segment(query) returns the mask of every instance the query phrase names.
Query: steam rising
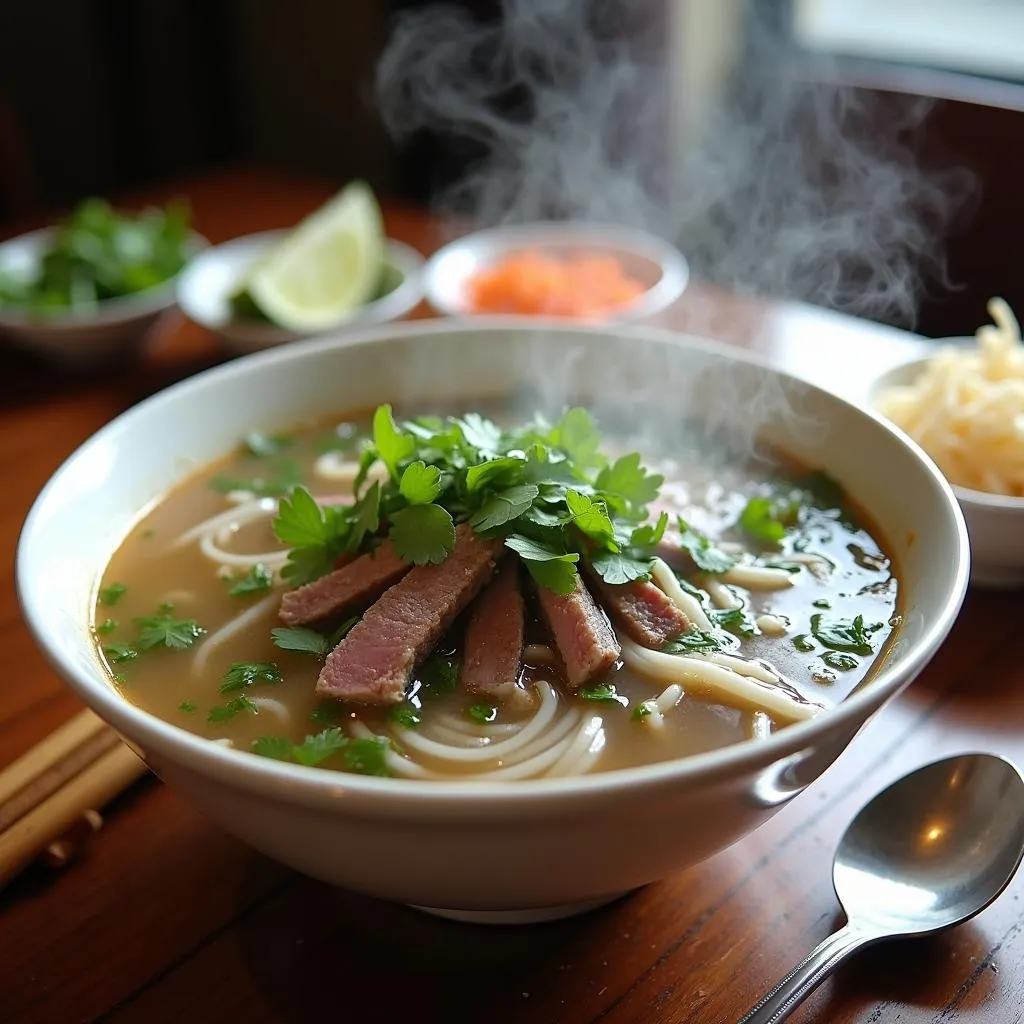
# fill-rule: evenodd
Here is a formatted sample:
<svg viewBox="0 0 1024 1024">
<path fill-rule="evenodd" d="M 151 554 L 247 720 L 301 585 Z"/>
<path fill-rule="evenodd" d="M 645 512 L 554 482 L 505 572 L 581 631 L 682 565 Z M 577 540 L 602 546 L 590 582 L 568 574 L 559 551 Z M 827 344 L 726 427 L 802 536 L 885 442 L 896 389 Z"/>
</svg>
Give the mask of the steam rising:
<svg viewBox="0 0 1024 1024">
<path fill-rule="evenodd" d="M 441 198 L 442 209 L 470 216 L 482 225 L 563 217 L 623 222 L 652 230 L 675 241 L 690 260 L 696 277 L 744 292 L 789 297 L 889 322 L 911 324 L 923 279 L 942 272 L 935 253 L 963 180 L 925 176 L 917 169 L 911 143 L 929 108 L 923 100 L 879 103 L 844 85 L 803 78 L 782 38 L 762 23 L 745 24 L 742 54 L 730 87 L 706 113 L 685 145 L 669 145 L 667 128 L 680 95 L 665 104 L 666 84 L 687 76 L 670 76 L 657 30 L 630 25 L 630 0 L 503 0 L 499 22 L 485 23 L 441 5 L 399 18 L 378 68 L 378 98 L 386 124 L 397 141 L 409 140 L 424 130 L 455 138 L 477 158 L 472 171 Z"/>
</svg>

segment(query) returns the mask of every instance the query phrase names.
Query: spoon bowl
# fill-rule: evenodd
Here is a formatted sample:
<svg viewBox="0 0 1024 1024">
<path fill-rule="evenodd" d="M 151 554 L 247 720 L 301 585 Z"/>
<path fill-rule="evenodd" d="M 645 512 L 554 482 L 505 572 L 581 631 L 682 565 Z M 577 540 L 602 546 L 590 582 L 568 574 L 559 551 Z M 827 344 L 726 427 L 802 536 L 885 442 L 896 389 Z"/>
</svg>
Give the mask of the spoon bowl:
<svg viewBox="0 0 1024 1024">
<path fill-rule="evenodd" d="M 965 754 L 934 762 L 905 776 L 874 797 L 852 820 L 838 846 L 833 867 L 834 888 L 848 919 L 848 924 L 827 938 L 738 1023 L 743 1024 L 778 1024 L 850 953 L 885 939 L 927 935 L 965 922 L 993 902 L 1009 884 L 1024 857 L 1024 779 L 1014 764 L 991 754 Z"/>
</svg>

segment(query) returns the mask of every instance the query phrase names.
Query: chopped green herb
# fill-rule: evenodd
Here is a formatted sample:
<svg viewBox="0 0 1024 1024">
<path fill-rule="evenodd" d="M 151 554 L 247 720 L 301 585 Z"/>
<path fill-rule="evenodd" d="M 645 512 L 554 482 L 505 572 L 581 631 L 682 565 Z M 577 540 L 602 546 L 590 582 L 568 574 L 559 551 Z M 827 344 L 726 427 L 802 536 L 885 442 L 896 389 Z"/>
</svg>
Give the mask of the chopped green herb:
<svg viewBox="0 0 1024 1024">
<path fill-rule="evenodd" d="M 710 617 L 717 625 L 731 633 L 742 638 L 748 638 L 754 635 L 755 628 L 753 623 L 741 607 L 733 609 L 718 609 L 710 611 Z"/>
<path fill-rule="evenodd" d="M 138 656 L 139 652 L 136 648 L 123 644 L 111 644 L 103 646 L 102 650 L 111 664 L 118 664 L 133 660 Z"/>
<path fill-rule="evenodd" d="M 476 722 L 482 724 L 490 723 L 496 720 L 498 715 L 498 710 L 496 705 L 489 703 L 480 702 L 469 705 L 466 709 L 467 717 Z"/>
<path fill-rule="evenodd" d="M 128 678 L 126 674 L 122 673 L 118 673 L 113 675 L 112 679 L 116 686 L 123 687 L 128 683 Z"/>
<path fill-rule="evenodd" d="M 774 504 L 770 498 L 762 496 L 755 496 L 748 501 L 741 514 L 738 523 L 739 527 L 755 540 L 769 544 L 778 544 L 784 538 L 786 530 L 785 525 L 777 516 Z"/>
<path fill-rule="evenodd" d="M 645 701 L 635 706 L 631 714 L 631 720 L 640 720 L 653 714 L 652 701 Z"/>
<path fill-rule="evenodd" d="M 582 687 L 576 691 L 576 695 L 583 700 L 602 703 L 616 703 L 628 707 L 628 700 L 625 696 L 618 694 L 614 685 L 607 683 L 602 683 L 589 687 Z"/>
<path fill-rule="evenodd" d="M 819 598 L 812 602 L 813 607 L 821 609 L 830 609 L 832 606 L 830 600 L 823 598 Z"/>
<path fill-rule="evenodd" d="M 328 698 L 320 701 L 310 714 L 310 720 L 317 724 L 332 726 L 340 724 L 345 718 L 344 706 L 337 700 Z"/>
<path fill-rule="evenodd" d="M 691 629 L 670 641 L 662 647 L 662 652 L 677 655 L 684 655 L 698 653 L 712 653 L 721 649 L 721 644 L 714 634 L 694 628 Z"/>
<path fill-rule="evenodd" d="M 314 766 L 336 753 L 347 745 L 348 741 L 343 735 L 340 728 L 334 727 L 323 730 L 318 734 L 307 736 L 302 744 L 294 746 L 292 750 L 292 756 L 298 763 L 308 766 Z"/>
<path fill-rule="evenodd" d="M 389 538 L 396 553 L 405 561 L 420 565 L 441 563 L 455 545 L 455 527 L 451 514 L 438 504 L 410 505 L 394 513 L 390 516 L 391 528 Z"/>
<path fill-rule="evenodd" d="M 246 596 L 251 594 L 265 592 L 273 586 L 273 572 L 261 563 L 253 565 L 241 578 L 228 577 L 227 582 L 229 586 L 229 595 L 234 596 Z"/>
<path fill-rule="evenodd" d="M 405 701 L 404 703 L 393 706 L 388 713 L 388 720 L 393 723 L 403 728 L 409 729 L 418 727 L 421 723 L 421 716 L 418 709 L 413 705 Z"/>
<path fill-rule="evenodd" d="M 866 626 L 862 615 L 857 615 L 854 619 L 829 617 L 821 613 L 815 613 L 811 618 L 811 631 L 813 636 L 824 646 L 833 650 L 868 656 L 875 652 L 871 641 L 871 634 L 883 628 L 882 622 Z"/>
<path fill-rule="evenodd" d="M 812 639 L 806 634 L 800 634 L 793 637 L 792 642 L 794 647 L 801 652 L 809 652 L 816 649 L 816 645 Z"/>
<path fill-rule="evenodd" d="M 852 655 L 847 653 L 832 651 L 825 651 L 822 656 L 822 661 L 829 667 L 842 671 L 849 671 L 856 668 L 859 664 L 858 659 Z"/>
<path fill-rule="evenodd" d="M 435 694 L 440 694 L 453 692 L 456 686 L 458 677 L 458 662 L 453 657 L 440 654 L 434 654 L 425 660 L 419 670 L 418 676 L 422 686 Z"/>
<path fill-rule="evenodd" d="M 193 713 L 197 711 L 197 706 L 195 702 L 191 700 L 184 700 L 178 705 L 178 710 L 185 713 Z"/>
<path fill-rule="evenodd" d="M 292 761 L 293 744 L 286 738 L 278 736 L 261 736 L 252 743 L 251 748 L 252 752 L 264 757 L 284 761 Z"/>
<path fill-rule="evenodd" d="M 292 439 L 286 436 L 280 435 L 271 436 L 258 432 L 251 432 L 244 437 L 243 445 L 248 454 L 257 457 L 268 457 L 278 454 L 292 443 Z"/>
<path fill-rule="evenodd" d="M 118 624 L 116 620 L 108 617 L 100 624 L 95 627 L 97 633 L 103 635 L 107 635 L 117 629 Z"/>
<path fill-rule="evenodd" d="M 736 560 L 719 549 L 705 536 L 692 528 L 680 516 L 678 523 L 680 533 L 679 540 L 680 547 L 687 551 L 697 568 L 707 573 L 718 574 L 726 572 L 736 564 Z"/>
<path fill-rule="evenodd" d="M 365 775 L 386 776 L 391 774 L 387 761 L 387 754 L 391 746 L 389 741 L 384 737 L 351 739 L 342 750 L 343 764 L 348 771 Z"/>
<path fill-rule="evenodd" d="M 223 694 L 247 688 L 258 683 L 279 684 L 284 680 L 277 665 L 273 663 L 233 663 L 225 673 L 218 691 Z"/>
<path fill-rule="evenodd" d="M 211 723 L 223 723 L 244 712 L 258 713 L 258 705 L 244 694 L 236 697 L 229 701 L 225 705 L 215 706 L 210 709 L 206 720 Z"/>
<path fill-rule="evenodd" d="M 193 619 L 176 619 L 170 614 L 171 606 L 165 603 L 161 608 L 161 612 L 154 616 L 135 618 L 135 622 L 139 629 L 138 643 L 143 650 L 162 647 L 178 650 L 188 649 L 206 634 L 206 630 Z"/>
<path fill-rule="evenodd" d="M 332 648 L 327 638 L 314 630 L 303 627 L 277 627 L 272 630 L 271 634 L 274 645 L 281 649 L 308 654 L 318 657 L 325 657 Z"/>
<path fill-rule="evenodd" d="M 120 600 L 127 591 L 127 587 L 123 584 L 118 582 L 114 582 L 103 588 L 99 592 L 99 599 L 101 604 L 107 607 L 112 607 Z"/>
</svg>

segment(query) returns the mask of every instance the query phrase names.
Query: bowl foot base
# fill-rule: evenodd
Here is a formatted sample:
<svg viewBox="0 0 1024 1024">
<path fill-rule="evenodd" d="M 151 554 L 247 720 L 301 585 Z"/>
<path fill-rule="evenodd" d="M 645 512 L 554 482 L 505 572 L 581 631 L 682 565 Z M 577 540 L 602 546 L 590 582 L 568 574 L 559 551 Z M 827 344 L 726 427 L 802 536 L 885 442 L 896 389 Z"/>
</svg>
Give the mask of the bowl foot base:
<svg viewBox="0 0 1024 1024">
<path fill-rule="evenodd" d="M 623 892 L 592 900 L 545 907 L 510 910 L 469 910 L 440 908 L 411 905 L 413 909 L 435 916 L 464 923 L 479 924 L 504 925 L 538 924 L 567 918 L 585 913 L 613 902 L 627 894 Z"/>
</svg>

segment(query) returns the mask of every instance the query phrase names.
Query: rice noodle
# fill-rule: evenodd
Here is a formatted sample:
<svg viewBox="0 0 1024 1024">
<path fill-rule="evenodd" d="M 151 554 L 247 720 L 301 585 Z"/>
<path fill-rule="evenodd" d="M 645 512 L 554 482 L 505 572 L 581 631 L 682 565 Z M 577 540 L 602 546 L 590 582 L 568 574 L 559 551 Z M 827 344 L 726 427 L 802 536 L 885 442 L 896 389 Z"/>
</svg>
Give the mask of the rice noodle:
<svg viewBox="0 0 1024 1024">
<path fill-rule="evenodd" d="M 936 352 L 912 384 L 885 389 L 874 401 L 880 411 L 919 443 L 934 460 L 952 484 L 984 492 L 1017 497 L 1024 497 L 1024 352 L 1018 323 L 1006 301 L 993 297 L 986 306 L 994 324 L 982 325 L 976 332 L 976 346 L 969 348 L 945 347 Z"/>
<path fill-rule="evenodd" d="M 388 744 L 385 754 L 385 762 L 387 766 L 394 774 L 423 779 L 430 778 L 434 775 L 415 762 L 405 757 Z M 368 739 L 380 742 L 387 739 L 373 732 L 362 722 L 354 718 L 349 724 L 349 732 L 358 739 Z"/>
<path fill-rule="evenodd" d="M 701 581 L 704 588 L 708 593 L 716 607 L 723 609 L 737 609 L 743 607 L 743 601 L 728 587 L 718 579 L 704 576 Z"/>
<path fill-rule="evenodd" d="M 769 613 L 765 613 L 758 616 L 755 620 L 755 624 L 758 630 L 764 635 L 774 637 L 779 637 L 786 634 L 789 627 L 788 623 L 783 617 Z"/>
<path fill-rule="evenodd" d="M 655 700 L 654 704 L 659 713 L 663 715 L 673 708 L 682 698 L 685 693 L 679 684 L 673 683 L 666 688 Z"/>
<path fill-rule="evenodd" d="M 750 729 L 751 738 L 758 740 L 766 739 L 770 737 L 772 730 L 772 721 L 769 715 L 764 712 L 759 710 L 754 712 L 751 718 Z"/>
<path fill-rule="evenodd" d="M 761 663 L 736 656 L 718 652 L 689 655 L 695 659 L 705 660 L 758 680 L 769 685 L 779 685 L 781 681 L 780 677 Z"/>
<path fill-rule="evenodd" d="M 797 700 L 781 686 L 761 682 L 756 676 L 740 673 L 704 657 L 671 655 L 646 649 L 627 638 L 621 638 L 623 660 L 630 668 L 647 676 L 668 682 L 677 682 L 689 689 L 703 690 L 714 699 L 729 705 L 764 710 L 777 719 L 789 722 L 809 719 L 822 710 L 820 706 Z"/>
<path fill-rule="evenodd" d="M 772 567 L 754 565 L 746 563 L 737 563 L 719 577 L 722 581 L 748 590 L 759 591 L 774 591 L 786 589 L 794 585 L 793 574 L 786 570 Z"/>
<path fill-rule="evenodd" d="M 279 593 L 271 593 L 231 620 L 215 632 L 204 638 L 198 645 L 196 655 L 193 660 L 191 670 L 194 677 L 202 679 L 205 675 L 208 662 L 213 654 L 232 638 L 252 625 L 276 606 L 280 599 Z"/>
<path fill-rule="evenodd" d="M 687 617 L 698 629 L 709 631 L 713 628 L 711 623 L 699 601 L 683 589 L 674 573 L 663 559 L 655 557 L 652 568 L 652 580 Z"/>
<path fill-rule="evenodd" d="M 211 533 L 206 533 L 199 540 L 200 549 L 207 558 L 219 565 L 224 565 L 240 568 L 251 568 L 261 563 L 273 571 L 280 571 L 288 561 L 288 552 L 284 550 L 278 550 L 248 554 L 239 554 L 227 551 L 218 546 L 219 537 Z"/>
<path fill-rule="evenodd" d="M 524 723 L 506 723 L 498 722 L 478 723 L 464 719 L 456 715 L 436 715 L 432 717 L 431 726 L 444 728 L 452 732 L 477 737 L 484 735 L 489 737 L 508 735 L 519 730 Z"/>
<path fill-rule="evenodd" d="M 569 746 L 559 759 L 548 769 L 547 774 L 554 776 L 580 773 L 577 767 L 585 765 L 584 770 L 590 766 L 604 747 L 606 739 L 601 716 L 594 715 L 585 720 L 575 734 Z"/>
<path fill-rule="evenodd" d="M 172 547 L 176 548 L 192 542 L 229 524 L 235 524 L 237 528 L 277 512 L 278 503 L 276 499 L 265 497 L 230 508 L 206 519 L 183 533 L 173 542 Z"/>
<path fill-rule="evenodd" d="M 273 698 L 259 696 L 255 696 L 250 698 L 261 712 L 266 712 L 278 719 L 286 727 L 291 723 L 291 716 L 288 710 L 283 703 Z"/>
<path fill-rule="evenodd" d="M 354 484 L 359 473 L 359 461 L 344 457 L 340 452 L 330 451 L 319 456 L 315 461 L 313 471 L 314 475 L 322 479 L 348 486 L 350 491 Z M 368 482 L 379 481 L 383 484 L 388 478 L 388 470 L 382 463 L 378 462 L 370 467 L 366 478 Z"/>
</svg>

